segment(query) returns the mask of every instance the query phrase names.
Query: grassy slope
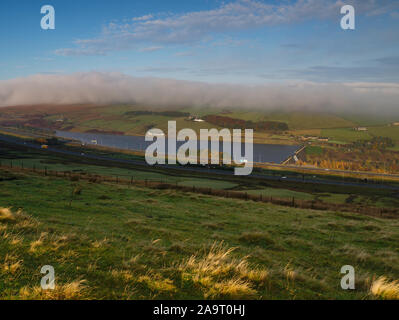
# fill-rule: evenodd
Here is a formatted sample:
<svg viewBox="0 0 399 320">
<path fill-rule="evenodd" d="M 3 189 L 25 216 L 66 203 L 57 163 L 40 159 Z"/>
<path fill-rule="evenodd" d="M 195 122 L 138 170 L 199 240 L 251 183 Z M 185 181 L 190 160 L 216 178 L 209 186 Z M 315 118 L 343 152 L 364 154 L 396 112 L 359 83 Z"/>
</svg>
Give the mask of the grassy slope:
<svg viewBox="0 0 399 320">
<path fill-rule="evenodd" d="M 348 143 L 356 141 L 360 139 L 370 139 L 374 136 L 378 136 L 389 137 L 396 141 L 398 140 L 398 128 L 385 126 L 389 121 L 380 119 L 374 121 L 369 117 L 363 116 L 359 116 L 357 121 L 355 116 L 343 116 L 325 113 L 307 112 L 247 111 L 234 111 L 228 112 L 215 108 L 207 108 L 203 110 L 199 110 L 194 108 L 184 108 L 182 111 L 201 116 L 209 114 L 219 114 L 230 117 L 239 119 L 255 121 L 278 121 L 287 123 L 290 129 L 290 133 L 297 135 L 311 135 L 329 137 L 331 141 L 341 143 Z M 92 129 L 123 131 L 127 134 L 136 135 L 142 135 L 147 131 L 149 126 L 153 126 L 161 129 L 167 132 L 167 122 L 176 120 L 178 124 L 178 129 L 190 127 L 199 133 L 199 129 L 205 128 L 209 129 L 215 127 L 207 123 L 196 123 L 191 121 L 187 121 L 183 118 L 175 118 L 155 115 L 147 116 L 127 116 L 123 113 L 133 110 L 137 110 L 148 109 L 148 107 L 130 106 L 114 106 L 112 107 L 99 107 L 90 109 L 90 114 L 82 118 L 80 113 L 71 114 L 70 120 L 65 126 L 73 125 L 76 127 L 72 130 L 83 132 L 87 130 Z M 255 132 L 256 143 L 276 143 L 280 144 L 295 143 L 285 135 L 272 135 L 269 133 Z M 368 132 L 358 132 L 353 130 L 353 128 L 360 125 L 374 125 L 374 127 L 370 127 Z"/>
<path fill-rule="evenodd" d="M 353 127 L 354 123 L 353 122 L 332 114 L 311 112 L 236 112 L 228 115 L 228 116 L 241 119 L 257 121 L 264 120 L 279 121 L 287 123 L 291 130 L 311 129 L 330 128 Z"/>
<path fill-rule="evenodd" d="M 147 171 L 138 169 L 132 169 L 109 166 L 93 165 L 70 160 L 60 156 L 42 153 L 31 150 L 28 152 L 22 152 L 19 150 L 12 150 L 2 145 L 1 147 L 4 154 L 0 153 L 0 162 L 9 166 L 12 162 L 14 166 L 20 167 L 31 168 L 35 167 L 38 170 L 48 170 L 61 172 L 65 171 L 78 173 L 83 172 L 91 174 L 97 174 L 110 177 L 117 177 L 130 180 L 132 177 L 136 180 L 160 181 L 187 186 L 203 186 L 220 189 L 229 189 L 238 185 L 227 181 L 200 178 L 171 175 L 164 171 L 162 172 Z M 129 155 L 124 158 L 131 158 Z"/>
<path fill-rule="evenodd" d="M 328 137 L 333 141 L 349 143 L 354 142 L 360 140 L 368 140 L 372 138 L 372 137 L 368 131 L 356 131 L 352 128 L 342 128 L 338 129 L 323 129 L 322 131 L 322 135 L 326 137 Z"/>
<path fill-rule="evenodd" d="M 199 123 L 185 120 L 185 117 L 176 118 L 157 115 L 143 115 L 133 116 L 125 113 L 141 110 L 166 111 L 176 110 L 202 117 L 209 114 L 217 114 L 245 120 L 258 121 L 279 121 L 287 123 L 290 129 L 289 134 L 274 134 L 266 132 L 255 132 L 255 143 L 296 144 L 299 142 L 291 138 L 291 134 L 296 136 L 309 135 L 329 137 L 332 142 L 341 143 L 353 142 L 359 139 L 370 139 L 374 136 L 390 137 L 399 143 L 398 133 L 399 129 L 386 126 L 395 119 L 382 116 L 373 116 L 345 114 L 334 114 L 306 111 L 295 111 L 291 112 L 279 111 L 225 109 L 206 107 L 202 108 L 188 107 L 183 108 L 179 107 L 157 107 L 134 105 L 113 105 L 111 106 L 39 106 L 4 108 L 0 116 L 0 120 L 31 117 L 38 114 L 46 114 L 45 119 L 51 122 L 61 118 L 67 119 L 61 127 L 72 131 L 81 132 L 96 129 L 106 131 L 118 131 L 130 135 L 144 135 L 151 126 L 167 131 L 167 122 L 175 120 L 178 124 L 178 129 L 187 128 L 193 128 L 198 134 L 200 129 L 208 129 L 216 126 L 206 123 Z M 357 126 L 374 126 L 369 128 L 369 132 L 355 132 L 351 129 Z"/>
<path fill-rule="evenodd" d="M 253 194 L 261 194 L 267 197 L 286 198 L 294 198 L 306 200 L 317 199 L 326 202 L 344 203 L 350 201 L 361 204 L 365 204 L 378 207 L 391 207 L 396 208 L 399 204 L 399 200 L 397 196 L 394 192 L 388 192 L 383 190 L 333 187 L 320 185 L 296 184 L 290 184 L 278 182 L 270 182 L 265 183 L 248 180 L 237 180 L 233 178 L 229 182 L 227 177 L 217 177 L 206 174 L 196 175 L 196 176 L 171 173 L 168 171 L 157 171 L 145 170 L 138 168 L 121 167 L 103 164 L 103 165 L 83 163 L 75 159 L 69 159 L 55 155 L 39 152 L 32 150 L 27 151 L 10 149 L 4 145 L 0 145 L 0 163 L 9 166 L 12 162 L 15 167 L 35 168 L 39 170 L 64 171 L 79 173 L 97 174 L 110 177 L 130 180 L 132 176 L 136 180 L 141 180 L 158 181 L 185 186 L 190 186 L 203 187 L 217 189 L 230 189 L 238 191 L 243 191 Z M 117 158 L 122 157 L 128 159 L 132 157 L 129 155 L 123 155 L 116 153 L 105 153 L 105 155 Z M 309 148 L 309 153 L 320 153 L 321 147 L 314 146 Z M 287 175 L 287 172 L 278 172 L 282 176 Z M 355 201 L 351 201 L 356 194 Z M 307 179 L 311 177 L 313 175 L 308 175 Z"/>
<path fill-rule="evenodd" d="M 183 121 L 185 117 L 176 119 L 174 118 L 155 115 L 147 116 L 132 116 L 126 115 L 127 112 L 135 110 L 178 110 L 191 113 L 192 115 L 203 116 L 210 114 L 220 114 L 234 118 L 255 121 L 268 121 L 266 120 L 286 122 L 292 130 L 309 129 L 354 127 L 356 122 L 351 121 L 337 115 L 324 113 L 308 112 L 287 112 L 254 110 L 242 111 L 237 111 L 233 109 L 229 112 L 216 108 L 161 108 L 142 106 L 115 105 L 117 106 L 101 106 L 81 109 L 69 109 L 63 113 L 64 110 L 60 106 L 60 112 L 55 114 L 49 114 L 48 119 L 55 119 L 64 116 L 69 120 L 64 126 L 74 125 L 77 130 L 92 129 L 113 130 L 124 131 L 131 134 L 144 134 L 148 125 L 154 125 L 162 128 L 167 121 L 174 120 L 180 121 L 184 127 L 200 126 L 206 128 L 207 124 L 201 124 Z"/>
<path fill-rule="evenodd" d="M 351 128 L 327 129 L 322 129 L 322 135 L 328 137 L 334 141 L 338 141 L 348 143 L 354 142 L 358 140 L 368 140 L 374 137 L 384 137 L 391 138 L 395 143 L 399 142 L 399 127 L 393 126 L 381 126 L 377 127 L 368 127 L 368 131 L 356 131 Z"/>
<path fill-rule="evenodd" d="M 163 191 L 134 187 L 95 184 L 35 176 L 9 174 L 2 171 L 0 185 L 0 207 L 22 208 L 23 212 L 32 216 L 34 220 L 16 216 L 10 220 L 0 218 L 0 298 L 121 298 L 125 299 L 158 298 L 281 298 L 294 299 L 311 298 L 346 299 L 370 297 L 368 289 L 373 276 L 385 275 L 394 279 L 399 278 L 399 224 L 397 220 L 383 220 L 358 215 L 285 208 L 271 205 L 168 191 Z M 47 264 L 54 265 L 56 272 L 57 290 L 48 294 L 32 289 L 40 284 L 40 267 Z M 340 268 L 348 263 L 356 268 L 357 291 L 340 290 Z M 230 255 L 223 256 L 215 249 L 216 254 L 203 261 L 201 251 L 216 242 L 224 241 L 225 248 L 237 247 Z M 238 263 L 248 256 L 248 265 Z M 184 262 L 193 255 L 199 255 L 188 263 Z M 80 280 L 84 280 L 83 287 L 78 285 Z"/>
</svg>

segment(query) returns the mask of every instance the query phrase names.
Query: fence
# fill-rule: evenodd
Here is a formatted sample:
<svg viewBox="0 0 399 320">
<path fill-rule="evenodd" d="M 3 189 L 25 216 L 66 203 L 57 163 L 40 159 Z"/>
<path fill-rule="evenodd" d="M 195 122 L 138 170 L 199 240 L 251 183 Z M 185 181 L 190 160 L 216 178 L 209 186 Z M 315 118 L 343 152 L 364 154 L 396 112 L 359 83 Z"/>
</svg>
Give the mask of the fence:
<svg viewBox="0 0 399 320">
<path fill-rule="evenodd" d="M 18 162 L 0 160 L 0 168 L 11 169 L 14 171 L 29 172 L 49 177 L 64 178 L 74 181 L 84 180 L 93 183 L 109 183 L 136 186 L 159 189 L 172 189 L 180 191 L 227 198 L 266 203 L 296 208 L 326 211 L 336 211 L 356 213 L 385 218 L 399 218 L 399 209 L 393 208 L 381 208 L 349 204 L 326 203 L 321 201 L 313 200 L 305 200 L 293 198 L 281 198 L 269 196 L 248 194 L 247 192 L 225 190 L 191 186 L 180 186 L 177 181 L 173 184 L 166 181 L 152 179 L 138 180 L 131 176 L 128 177 L 119 175 L 111 176 L 106 176 L 84 172 L 62 171 L 50 170 L 45 166 L 39 169 L 34 165 L 27 167 L 22 161 Z"/>
</svg>

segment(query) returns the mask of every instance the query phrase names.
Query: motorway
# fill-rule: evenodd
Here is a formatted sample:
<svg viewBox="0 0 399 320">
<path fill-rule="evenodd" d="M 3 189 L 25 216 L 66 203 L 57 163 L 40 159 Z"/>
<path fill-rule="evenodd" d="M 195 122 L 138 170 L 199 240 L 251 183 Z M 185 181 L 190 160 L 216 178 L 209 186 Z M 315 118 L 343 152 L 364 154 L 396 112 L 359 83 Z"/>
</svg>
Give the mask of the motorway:
<svg viewBox="0 0 399 320">
<path fill-rule="evenodd" d="M 339 186 L 358 187 L 375 188 L 399 191 L 399 185 L 391 185 L 385 182 L 380 184 L 381 183 L 364 182 L 348 181 L 328 179 L 323 179 L 314 176 L 310 178 L 308 177 L 304 178 L 292 176 L 279 176 L 267 174 L 253 173 L 247 178 L 252 178 L 275 181 L 317 184 Z M 137 166 L 143 166 L 148 167 L 149 165 L 144 160 L 128 159 L 120 159 L 92 154 L 88 154 L 59 148 L 51 147 L 44 150 L 39 145 L 9 136 L 0 135 L 0 141 L 13 145 L 27 147 L 45 152 L 68 155 L 84 159 L 91 160 L 103 161 L 116 164 L 129 164 Z M 187 173 L 204 173 L 222 176 L 234 176 L 234 170 L 225 170 L 216 168 L 200 167 L 172 165 L 166 164 L 164 165 L 156 165 L 157 168 L 178 170 Z M 293 166 L 272 165 L 282 169 L 286 169 Z M 332 172 L 343 173 L 339 170 L 329 170 Z M 324 171 L 324 169 L 320 169 L 319 170 Z"/>
<path fill-rule="evenodd" d="M 286 169 L 293 169 L 302 170 L 313 171 L 321 173 L 327 173 L 325 172 L 340 174 L 338 175 L 353 174 L 358 174 L 363 176 L 367 176 L 375 178 L 379 177 L 381 178 L 385 177 L 386 178 L 399 178 L 399 175 L 395 174 L 387 174 L 379 173 L 354 171 L 350 171 L 334 169 L 327 169 L 305 166 L 285 165 L 275 164 L 271 164 L 267 163 L 269 164 L 264 164 L 265 166 L 279 168 L 283 170 Z"/>
</svg>

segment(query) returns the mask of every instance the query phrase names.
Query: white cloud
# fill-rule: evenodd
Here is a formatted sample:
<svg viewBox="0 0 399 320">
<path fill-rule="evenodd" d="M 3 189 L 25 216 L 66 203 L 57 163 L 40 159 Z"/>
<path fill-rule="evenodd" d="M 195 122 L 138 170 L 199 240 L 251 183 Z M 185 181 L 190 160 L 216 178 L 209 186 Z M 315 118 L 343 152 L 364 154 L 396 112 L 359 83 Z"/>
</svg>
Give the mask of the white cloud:
<svg viewBox="0 0 399 320">
<path fill-rule="evenodd" d="M 61 56 L 88 56 L 99 55 L 103 56 L 107 54 L 106 53 L 103 49 L 99 48 L 93 48 L 88 48 L 74 49 L 70 48 L 58 49 L 54 53 Z"/>
<path fill-rule="evenodd" d="M 158 45 L 193 43 L 206 39 L 215 33 L 233 32 L 259 28 L 273 25 L 295 23 L 311 19 L 328 19 L 333 17 L 338 19 L 340 15 L 340 7 L 345 4 L 353 4 L 356 8 L 356 13 L 370 16 L 390 13 L 399 8 L 399 3 L 395 1 L 383 0 L 349 0 L 344 3 L 342 0 L 311 0 L 281 1 L 276 4 L 271 4 L 255 0 L 238 0 L 234 2 L 224 3 L 216 9 L 175 14 L 163 15 L 158 18 L 152 14 L 140 17 L 133 18 L 131 23 L 111 23 L 104 29 L 102 34 L 97 38 L 76 41 L 77 48 L 60 49 L 56 53 L 66 55 L 72 55 L 104 53 L 117 50 L 123 50 L 135 48 L 142 42 Z"/>
<path fill-rule="evenodd" d="M 140 17 L 136 17 L 132 18 L 132 21 L 144 21 L 149 20 L 153 18 L 153 15 L 151 14 L 147 15 L 145 15 Z"/>
<path fill-rule="evenodd" d="M 273 84 L 254 86 L 246 86 L 226 84 L 211 84 L 199 82 L 180 81 L 171 79 L 147 78 L 137 78 L 118 73 L 107 73 L 91 72 L 89 73 L 77 73 L 66 75 L 46 75 L 42 74 L 4 81 L 0 81 L 0 106 L 47 104 L 95 104 L 136 103 L 157 106 L 203 106 L 275 109 L 286 110 L 304 110 L 367 112 L 394 112 L 398 115 L 399 84 L 393 83 L 349 83 L 349 84 L 301 82 L 286 84 Z"/>
<path fill-rule="evenodd" d="M 140 48 L 139 51 L 142 52 L 153 52 L 158 51 L 163 49 L 165 47 L 159 46 L 151 46 L 153 47 Z"/>
</svg>

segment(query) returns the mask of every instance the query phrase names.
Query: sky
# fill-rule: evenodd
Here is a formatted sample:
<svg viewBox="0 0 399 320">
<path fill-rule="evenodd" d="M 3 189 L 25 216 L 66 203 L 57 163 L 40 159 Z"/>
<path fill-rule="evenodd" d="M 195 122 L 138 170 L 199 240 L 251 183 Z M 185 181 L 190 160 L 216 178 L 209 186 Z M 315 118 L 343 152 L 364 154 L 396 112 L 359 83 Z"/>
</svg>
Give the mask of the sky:
<svg viewBox="0 0 399 320">
<path fill-rule="evenodd" d="M 29 96 L 29 92 L 43 87 L 40 81 L 78 82 L 83 76 L 96 82 L 116 77 L 120 80 L 127 76 L 133 80 L 144 78 L 163 79 L 169 84 L 177 80 L 186 81 L 191 90 L 195 90 L 195 83 L 213 84 L 217 87 L 228 86 L 233 92 L 237 85 L 275 88 L 286 88 L 293 85 L 305 87 L 309 94 L 320 93 L 316 87 L 325 92 L 327 83 L 331 85 L 331 94 L 337 94 L 336 88 L 340 87 L 344 93 L 350 90 L 393 94 L 399 81 L 399 0 L 283 0 L 279 1 L 257 0 L 233 0 L 229 1 L 209 0 L 148 0 L 144 1 L 122 0 L 50 0 L 46 1 L 30 0 L 1 0 L 0 5 L 0 105 L 24 102 Z M 340 8 L 347 4 L 353 5 L 356 11 L 356 30 L 343 30 L 340 25 L 341 17 Z M 40 23 L 42 16 L 40 9 L 45 3 L 55 7 L 55 30 L 41 30 Z M 20 100 L 15 95 L 15 90 L 26 87 L 30 88 Z M 53 100 L 62 99 L 57 95 Z"/>
</svg>

